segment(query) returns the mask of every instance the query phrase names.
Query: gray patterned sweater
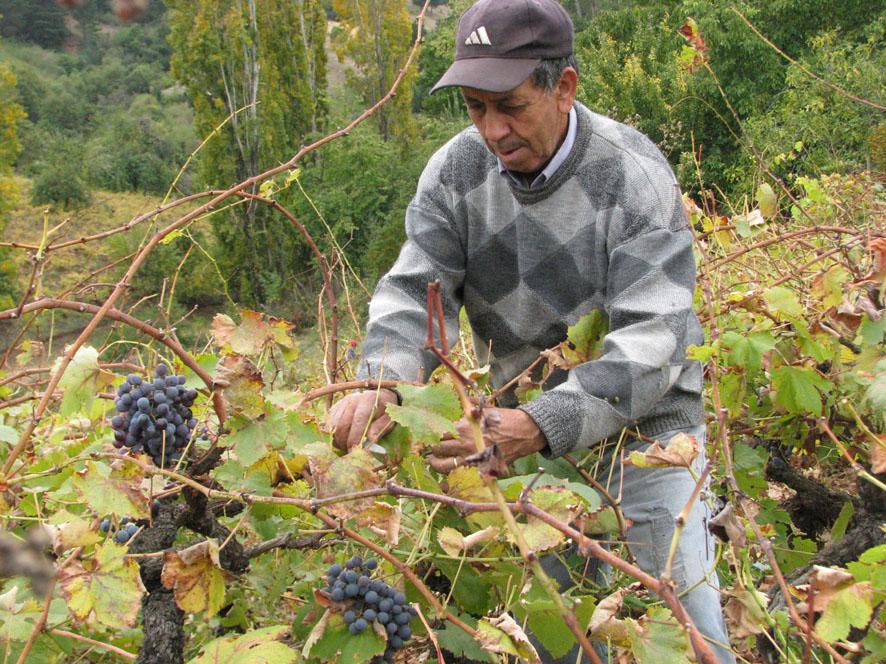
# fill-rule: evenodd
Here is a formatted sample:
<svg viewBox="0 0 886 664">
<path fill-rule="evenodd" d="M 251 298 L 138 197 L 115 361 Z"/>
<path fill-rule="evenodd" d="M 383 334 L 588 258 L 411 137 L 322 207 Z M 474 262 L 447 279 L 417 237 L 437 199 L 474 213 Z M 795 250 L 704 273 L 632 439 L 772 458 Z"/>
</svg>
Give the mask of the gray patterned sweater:
<svg viewBox="0 0 886 664">
<path fill-rule="evenodd" d="M 463 130 L 438 151 L 427 164 L 406 215 L 407 239 L 393 268 L 380 280 L 372 300 L 360 374 L 407 381 L 429 376 L 438 362 L 424 347 L 426 332 L 426 286 L 433 279 L 442 281 L 448 338 L 457 339 L 459 309 L 465 306 L 480 359 L 491 358 L 493 385 L 502 385 L 527 367 L 541 351 L 565 340 L 567 327 L 594 309 L 603 310 L 610 325 L 601 356 L 548 381 L 555 386 L 522 407 L 546 435 L 551 457 L 592 445 L 630 425 L 649 436 L 703 422 L 701 364 L 685 360 L 686 345 L 702 343 L 702 332 L 692 308 L 695 273 L 692 239 L 684 214 L 679 189 L 668 163 L 649 139 L 632 129 L 576 104 L 579 131 L 568 158 L 542 187 L 529 191 L 499 174 L 497 162 L 473 127 Z"/>
</svg>

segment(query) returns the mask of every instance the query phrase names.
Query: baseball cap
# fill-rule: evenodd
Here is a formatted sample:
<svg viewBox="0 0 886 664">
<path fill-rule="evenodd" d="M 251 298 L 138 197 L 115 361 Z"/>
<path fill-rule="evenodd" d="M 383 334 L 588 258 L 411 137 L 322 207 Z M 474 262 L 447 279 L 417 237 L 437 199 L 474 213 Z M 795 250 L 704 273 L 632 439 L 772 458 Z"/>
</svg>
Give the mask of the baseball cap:
<svg viewBox="0 0 886 664">
<path fill-rule="evenodd" d="M 531 74 L 542 59 L 565 57 L 572 54 L 574 29 L 570 17 L 557 0 L 479 0 L 465 11 L 460 18 L 456 35 L 454 62 L 431 90 L 432 94 L 441 88 L 453 86 L 464 86 L 491 92 L 503 92 L 517 87 Z"/>
</svg>

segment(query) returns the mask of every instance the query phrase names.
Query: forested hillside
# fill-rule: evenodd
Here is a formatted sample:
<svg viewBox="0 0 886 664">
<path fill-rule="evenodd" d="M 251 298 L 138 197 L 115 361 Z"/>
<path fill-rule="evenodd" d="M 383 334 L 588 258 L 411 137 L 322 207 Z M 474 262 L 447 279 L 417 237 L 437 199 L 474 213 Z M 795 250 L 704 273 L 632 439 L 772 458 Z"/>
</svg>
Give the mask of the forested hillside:
<svg viewBox="0 0 886 664">
<path fill-rule="evenodd" d="M 475 351 L 465 314 L 458 339 L 439 331 L 434 285 L 428 284 L 428 351 L 443 358 L 427 384 L 356 378 L 370 295 L 404 244 L 404 215 L 429 157 L 470 122 L 458 89 L 428 92 L 451 63 L 457 19 L 470 1 L 340 0 L 0 0 L 0 651 L 4 662 L 370 662 L 551 661 L 577 644 L 595 662 L 601 643 L 621 662 L 713 661 L 672 586 L 671 561 L 683 526 L 678 518 L 666 575 L 644 574 L 626 545 L 629 523 L 601 473 L 602 446 L 550 460 L 536 454 L 507 466 L 479 430 L 483 410 L 503 394 L 492 386 L 488 358 Z M 562 0 L 574 23 L 579 102 L 644 133 L 660 148 L 680 182 L 698 270 L 694 305 L 706 338 L 687 353 L 704 365 L 708 464 L 696 468 L 699 440 L 685 436 L 629 455 L 637 468 L 684 468 L 713 517 L 710 525 L 732 650 L 746 662 L 874 662 L 886 659 L 886 430 L 886 48 L 886 7 L 870 0 L 630 0 Z M 341 453 L 324 424 L 331 405 L 351 390 L 387 388 L 400 393 L 388 410 L 395 426 L 379 443 Z M 523 403 L 541 394 L 550 375 L 598 358 L 607 322 L 598 313 L 582 318 L 513 383 Z M 426 454 L 463 418 L 476 424 L 477 455 L 447 476 L 430 469 Z M 537 563 L 541 554 L 572 560 L 576 584 L 561 593 Z M 613 570 L 604 584 L 581 571 L 587 559 L 603 560 Z M 628 427 L 613 445 L 655 441 Z"/>
</svg>

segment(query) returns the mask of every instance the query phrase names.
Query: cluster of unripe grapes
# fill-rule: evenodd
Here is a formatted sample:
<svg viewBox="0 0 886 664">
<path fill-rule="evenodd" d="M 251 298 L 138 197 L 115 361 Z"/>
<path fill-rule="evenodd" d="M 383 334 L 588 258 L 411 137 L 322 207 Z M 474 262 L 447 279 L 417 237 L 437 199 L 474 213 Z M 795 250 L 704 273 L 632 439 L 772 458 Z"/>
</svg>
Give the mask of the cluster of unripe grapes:
<svg viewBox="0 0 886 664">
<path fill-rule="evenodd" d="M 362 560 L 359 555 L 342 564 L 334 564 L 327 570 L 327 584 L 326 593 L 333 601 L 346 603 L 347 607 L 343 613 L 343 618 L 351 634 L 358 635 L 371 626 L 374 620 L 387 634 L 387 648 L 384 654 L 385 661 L 393 661 L 395 651 L 401 648 L 413 636 L 409 623 L 417 614 L 415 608 L 409 605 L 404 594 L 397 591 L 382 580 L 369 578 L 378 565 L 375 559 Z"/>
<path fill-rule="evenodd" d="M 118 389 L 116 408 L 119 414 L 112 418 L 111 425 L 115 431 L 115 447 L 119 449 L 126 447 L 137 453 L 144 450 L 151 456 L 155 465 L 165 467 L 176 465 L 181 457 L 181 451 L 187 446 L 197 422 L 190 409 L 197 396 L 197 390 L 184 388 L 185 376 L 169 375 L 169 368 L 163 363 L 157 365 L 153 382 L 145 382 L 138 374 L 131 374 Z"/>
<path fill-rule="evenodd" d="M 129 517 L 126 517 L 121 520 L 119 529 L 115 533 L 113 538 L 116 543 L 120 544 L 124 544 L 128 542 L 138 530 L 139 526 Z M 113 525 L 112 520 L 106 517 L 101 522 L 99 526 L 100 531 L 104 533 L 111 532 Z"/>
</svg>

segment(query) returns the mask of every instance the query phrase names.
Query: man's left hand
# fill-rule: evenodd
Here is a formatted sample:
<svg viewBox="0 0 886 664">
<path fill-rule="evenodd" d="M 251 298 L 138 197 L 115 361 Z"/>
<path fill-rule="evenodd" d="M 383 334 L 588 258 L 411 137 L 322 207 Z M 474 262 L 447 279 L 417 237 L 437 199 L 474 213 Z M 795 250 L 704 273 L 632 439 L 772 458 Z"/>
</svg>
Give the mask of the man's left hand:
<svg viewBox="0 0 886 664">
<path fill-rule="evenodd" d="M 522 410 L 490 407 L 483 409 L 481 419 L 481 429 L 486 447 L 496 443 L 505 462 L 509 463 L 516 459 L 543 450 L 548 444 L 543 434 L 531 417 Z M 441 442 L 432 448 L 427 460 L 436 471 L 447 474 L 465 462 L 465 458 L 477 452 L 472 425 L 465 417 L 456 424 L 457 431 L 455 435 L 445 434 Z"/>
</svg>

